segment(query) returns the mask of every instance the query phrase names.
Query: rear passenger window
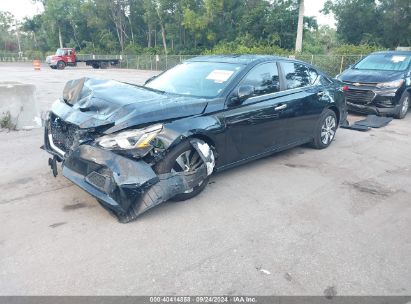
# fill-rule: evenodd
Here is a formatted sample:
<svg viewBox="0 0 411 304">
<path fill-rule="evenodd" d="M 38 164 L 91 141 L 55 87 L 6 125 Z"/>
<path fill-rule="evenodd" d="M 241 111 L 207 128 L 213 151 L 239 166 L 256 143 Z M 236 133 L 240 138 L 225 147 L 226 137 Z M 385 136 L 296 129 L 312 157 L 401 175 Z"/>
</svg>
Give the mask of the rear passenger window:
<svg viewBox="0 0 411 304">
<path fill-rule="evenodd" d="M 312 85 L 316 85 L 318 84 L 320 79 L 320 75 L 317 72 L 317 71 L 311 68 L 309 70 L 310 84 Z"/>
<path fill-rule="evenodd" d="M 329 85 L 331 82 L 328 78 L 324 76 L 319 74 L 315 69 L 311 68 L 309 68 L 310 84 L 313 85 Z"/>
<path fill-rule="evenodd" d="M 276 63 L 269 62 L 271 63 L 267 63 L 261 64 L 253 68 L 246 76 L 243 80 L 240 85 L 249 85 L 254 86 L 255 90 L 255 95 L 261 95 L 276 92 L 280 90 L 278 69 Z"/>
<path fill-rule="evenodd" d="M 296 88 L 303 87 L 310 85 L 313 76 L 311 76 L 308 68 L 304 65 L 299 63 L 289 62 L 283 62 L 282 65 L 283 66 L 287 89 L 292 89 Z"/>
</svg>

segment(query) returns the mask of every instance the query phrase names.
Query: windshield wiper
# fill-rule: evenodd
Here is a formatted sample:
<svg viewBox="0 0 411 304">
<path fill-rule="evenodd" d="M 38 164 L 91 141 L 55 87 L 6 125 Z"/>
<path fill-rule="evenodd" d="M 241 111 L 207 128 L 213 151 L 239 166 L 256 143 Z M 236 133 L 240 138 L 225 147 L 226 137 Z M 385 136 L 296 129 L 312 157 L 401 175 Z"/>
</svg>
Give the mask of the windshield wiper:
<svg viewBox="0 0 411 304">
<path fill-rule="evenodd" d="M 123 82 L 123 83 L 137 87 L 145 89 L 151 91 L 163 94 L 167 93 L 167 92 L 156 89 L 150 88 L 143 85 L 139 85 L 134 83 Z"/>
<path fill-rule="evenodd" d="M 142 88 L 155 92 L 163 94 L 167 93 L 168 92 L 164 91 L 148 87 L 144 86 L 139 86 Z"/>
</svg>

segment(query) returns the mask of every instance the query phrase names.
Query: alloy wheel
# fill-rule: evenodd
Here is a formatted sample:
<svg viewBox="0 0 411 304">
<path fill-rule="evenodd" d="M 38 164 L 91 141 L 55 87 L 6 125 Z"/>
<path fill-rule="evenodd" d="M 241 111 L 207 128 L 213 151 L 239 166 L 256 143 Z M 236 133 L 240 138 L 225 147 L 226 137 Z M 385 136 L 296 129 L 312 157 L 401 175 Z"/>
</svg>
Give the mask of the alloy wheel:
<svg viewBox="0 0 411 304">
<path fill-rule="evenodd" d="M 186 151 L 182 153 L 177 157 L 174 165 L 172 169 L 171 168 L 171 172 L 175 173 L 176 172 L 189 172 L 194 171 L 201 167 L 204 163 L 201 157 L 197 151 L 193 148 L 190 150 Z M 189 193 L 193 192 L 194 188 L 193 188 L 183 192 L 185 193 Z M 204 182 L 202 181 L 197 185 L 200 186 Z"/>
<path fill-rule="evenodd" d="M 336 130 L 336 121 L 334 117 L 332 116 L 327 116 L 321 128 L 321 141 L 324 145 L 328 145 L 334 138 Z"/>
<path fill-rule="evenodd" d="M 408 96 L 404 99 L 403 104 L 401 109 L 401 113 L 404 117 L 407 112 L 409 107 L 409 98 Z"/>
</svg>

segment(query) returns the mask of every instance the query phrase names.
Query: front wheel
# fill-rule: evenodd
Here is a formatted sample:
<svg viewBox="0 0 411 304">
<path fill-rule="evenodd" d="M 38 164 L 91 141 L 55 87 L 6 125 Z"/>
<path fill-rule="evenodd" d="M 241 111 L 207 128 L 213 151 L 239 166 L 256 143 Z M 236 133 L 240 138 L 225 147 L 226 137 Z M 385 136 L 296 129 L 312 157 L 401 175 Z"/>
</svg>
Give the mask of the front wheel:
<svg viewBox="0 0 411 304">
<path fill-rule="evenodd" d="M 178 172 L 186 172 L 195 171 L 205 163 L 197 151 L 190 143 L 188 140 L 184 141 L 169 152 L 162 161 L 158 163 L 155 167 L 155 171 L 159 174 Z M 171 200 L 176 201 L 181 201 L 189 199 L 199 194 L 206 186 L 208 182 L 209 176 L 208 176 L 198 184 L 198 185 L 191 189 L 190 189 L 183 193 L 175 195 Z"/>
<path fill-rule="evenodd" d="M 57 65 L 57 69 L 62 70 L 65 68 L 65 64 L 64 61 L 58 61 Z"/>
<path fill-rule="evenodd" d="M 318 121 L 316 127 L 314 131 L 314 138 L 312 142 L 311 141 L 311 146 L 317 149 L 323 149 L 328 147 L 334 139 L 337 128 L 337 120 L 335 112 L 329 109 L 328 109 L 323 112 Z"/>
<path fill-rule="evenodd" d="M 409 108 L 410 102 L 410 97 L 408 93 L 406 92 L 405 91 L 400 100 L 400 106 L 398 111 L 399 112 L 394 115 L 394 118 L 401 119 L 403 119 L 407 114 Z"/>
</svg>

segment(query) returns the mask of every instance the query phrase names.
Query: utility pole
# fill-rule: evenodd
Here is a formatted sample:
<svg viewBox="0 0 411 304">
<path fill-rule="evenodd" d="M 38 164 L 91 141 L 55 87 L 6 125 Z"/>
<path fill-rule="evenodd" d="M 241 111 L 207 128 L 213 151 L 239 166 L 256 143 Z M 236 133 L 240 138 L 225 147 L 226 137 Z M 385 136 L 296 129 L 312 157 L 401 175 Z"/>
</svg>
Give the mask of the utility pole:
<svg viewBox="0 0 411 304">
<path fill-rule="evenodd" d="M 59 36 L 59 40 L 60 48 L 63 48 L 63 41 L 62 36 L 61 29 L 60 25 L 58 25 L 58 29 L 59 33 L 58 32 Z"/>
<path fill-rule="evenodd" d="M 303 32 L 303 28 L 304 6 L 304 0 L 300 0 L 299 3 L 299 12 L 297 29 L 297 33 L 295 47 L 295 51 L 298 53 L 302 51 Z"/>
<path fill-rule="evenodd" d="M 16 33 L 17 40 L 18 44 L 19 52 L 19 57 L 23 56 L 22 55 L 21 46 L 19 34 L 19 30 L 17 21 L 15 21 Z"/>
</svg>

